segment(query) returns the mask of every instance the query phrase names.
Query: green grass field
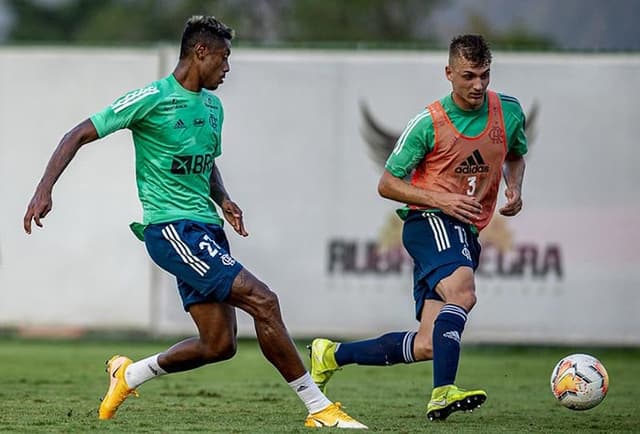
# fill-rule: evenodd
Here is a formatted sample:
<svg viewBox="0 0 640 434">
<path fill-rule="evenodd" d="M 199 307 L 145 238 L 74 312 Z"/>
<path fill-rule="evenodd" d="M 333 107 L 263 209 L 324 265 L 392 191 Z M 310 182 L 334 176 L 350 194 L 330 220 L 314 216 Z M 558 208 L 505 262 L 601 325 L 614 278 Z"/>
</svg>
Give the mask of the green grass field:
<svg viewBox="0 0 640 434">
<path fill-rule="evenodd" d="M 306 411 L 295 395 L 262 356 L 255 341 L 241 341 L 235 359 L 189 372 L 159 378 L 140 387 L 140 398 L 129 398 L 121 407 L 115 419 L 103 422 L 97 419 L 97 406 L 109 383 L 104 368 L 104 361 L 116 352 L 136 359 L 165 349 L 169 342 L 71 341 L 39 341 L 4 338 L 0 340 L 0 431 L 28 433 L 45 432 L 140 432 L 173 433 L 201 432 L 242 433 L 280 433 L 311 432 L 302 426 Z M 349 413 L 370 427 L 370 432 L 409 433 L 428 431 L 438 433 L 515 433 L 519 432 L 542 433 L 640 432 L 640 349 L 517 348 L 507 347 L 475 347 L 465 346 L 457 382 L 462 387 L 481 387 L 487 390 L 489 397 L 485 405 L 473 413 L 454 413 L 446 422 L 428 422 L 425 417 L 425 407 L 431 384 L 431 363 L 385 367 L 348 366 L 334 376 L 328 390 L 329 397 L 344 404 Z M 583 412 L 575 412 L 557 405 L 549 390 L 549 376 L 556 361 L 566 354 L 584 351 L 596 355 L 606 366 L 611 379 L 609 395 L 597 408 Z M 299 340 L 300 349 L 306 363 L 305 340 Z"/>
</svg>

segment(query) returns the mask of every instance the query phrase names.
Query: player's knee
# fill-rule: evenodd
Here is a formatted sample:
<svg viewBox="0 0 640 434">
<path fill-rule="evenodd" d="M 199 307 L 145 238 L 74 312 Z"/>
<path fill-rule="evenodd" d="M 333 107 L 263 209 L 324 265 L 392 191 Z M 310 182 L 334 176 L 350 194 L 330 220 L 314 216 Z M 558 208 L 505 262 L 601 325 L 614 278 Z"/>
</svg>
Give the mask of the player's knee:
<svg viewBox="0 0 640 434">
<path fill-rule="evenodd" d="M 438 284 L 437 289 L 442 296 L 446 303 L 453 304 L 460 306 L 468 312 L 473 308 L 476 303 L 475 278 L 472 270 L 467 267 L 459 267 L 453 274 L 444 279 Z"/>
<path fill-rule="evenodd" d="M 477 297 L 474 289 L 473 288 L 464 293 L 462 307 L 468 312 L 474 307 L 477 301 Z"/>
<path fill-rule="evenodd" d="M 462 307 L 468 312 L 476 305 L 477 299 L 475 291 L 475 287 L 472 285 L 464 285 L 449 292 L 446 303 L 454 304 Z"/>
<path fill-rule="evenodd" d="M 420 336 L 419 334 L 415 337 L 413 349 L 414 355 L 414 360 L 418 361 L 433 360 L 433 349 L 432 340 L 430 336 Z"/>
<path fill-rule="evenodd" d="M 278 317 L 279 313 L 279 301 L 277 296 L 266 284 L 256 279 L 251 284 L 248 291 L 250 295 L 245 300 L 245 304 L 248 308 L 247 311 L 254 319 L 262 321 L 265 320 L 269 320 Z"/>
<path fill-rule="evenodd" d="M 225 339 L 212 343 L 203 345 L 201 356 L 205 363 L 212 363 L 230 359 L 234 357 L 237 351 L 237 343 L 235 339 Z"/>
<path fill-rule="evenodd" d="M 276 318 L 279 311 L 279 301 L 278 297 L 276 293 L 272 291 L 265 285 L 258 298 L 257 308 L 258 306 L 257 315 L 265 319 Z"/>
</svg>

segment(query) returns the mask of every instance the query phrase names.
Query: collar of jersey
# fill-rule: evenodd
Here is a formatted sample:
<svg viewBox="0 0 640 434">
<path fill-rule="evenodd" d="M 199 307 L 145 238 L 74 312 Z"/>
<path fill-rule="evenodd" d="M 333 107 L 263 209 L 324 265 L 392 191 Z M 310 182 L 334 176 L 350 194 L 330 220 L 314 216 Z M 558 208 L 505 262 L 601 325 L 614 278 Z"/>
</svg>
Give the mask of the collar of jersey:
<svg viewBox="0 0 640 434">
<path fill-rule="evenodd" d="M 482 106 L 476 110 L 469 110 L 469 111 L 461 109 L 454 101 L 451 93 L 450 93 L 442 99 L 441 103 L 447 113 L 455 112 L 459 116 L 467 116 L 474 117 L 488 110 L 488 95 L 486 95 Z"/>
<path fill-rule="evenodd" d="M 174 73 L 171 73 L 168 78 L 169 81 L 176 90 L 182 93 L 187 96 L 200 96 L 201 92 L 201 91 L 197 92 L 191 91 L 183 87 L 173 74 Z"/>
</svg>

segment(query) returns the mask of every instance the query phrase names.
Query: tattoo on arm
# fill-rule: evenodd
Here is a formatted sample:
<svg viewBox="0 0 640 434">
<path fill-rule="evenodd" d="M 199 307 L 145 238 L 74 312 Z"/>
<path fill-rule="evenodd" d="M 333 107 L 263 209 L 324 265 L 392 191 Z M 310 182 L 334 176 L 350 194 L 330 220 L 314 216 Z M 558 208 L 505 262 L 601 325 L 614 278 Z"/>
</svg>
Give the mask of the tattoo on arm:
<svg viewBox="0 0 640 434">
<path fill-rule="evenodd" d="M 210 177 L 209 181 L 210 191 L 210 195 L 213 200 L 217 204 L 221 206 L 222 202 L 229 197 L 224 185 L 221 175 L 217 167 L 214 163 Z"/>
</svg>

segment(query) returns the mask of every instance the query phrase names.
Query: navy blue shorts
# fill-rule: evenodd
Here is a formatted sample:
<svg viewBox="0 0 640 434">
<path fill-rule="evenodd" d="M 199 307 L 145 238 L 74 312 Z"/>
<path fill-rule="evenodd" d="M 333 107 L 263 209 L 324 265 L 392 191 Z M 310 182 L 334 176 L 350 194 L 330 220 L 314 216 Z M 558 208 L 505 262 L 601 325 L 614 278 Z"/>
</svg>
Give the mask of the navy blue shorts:
<svg viewBox="0 0 640 434">
<path fill-rule="evenodd" d="M 416 312 L 416 318 L 420 321 L 421 313 L 425 299 L 443 300 L 435 291 L 437 284 L 461 266 L 467 266 L 475 270 L 478 264 L 481 248 L 476 234 L 472 232 L 470 226 L 441 212 L 419 211 L 411 211 L 404 224 L 403 231 L 403 243 L 414 262 L 414 296 Z"/>
<path fill-rule="evenodd" d="M 222 302 L 229 296 L 234 279 L 244 267 L 230 255 L 229 243 L 223 230 L 219 225 L 204 223 L 188 220 L 178 220 L 172 222 L 153 224 L 148 225 L 144 232 L 145 243 L 148 253 L 155 263 L 163 269 L 176 277 L 179 292 L 186 312 L 192 304 L 206 302 Z"/>
</svg>

